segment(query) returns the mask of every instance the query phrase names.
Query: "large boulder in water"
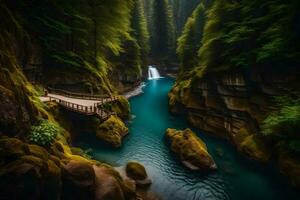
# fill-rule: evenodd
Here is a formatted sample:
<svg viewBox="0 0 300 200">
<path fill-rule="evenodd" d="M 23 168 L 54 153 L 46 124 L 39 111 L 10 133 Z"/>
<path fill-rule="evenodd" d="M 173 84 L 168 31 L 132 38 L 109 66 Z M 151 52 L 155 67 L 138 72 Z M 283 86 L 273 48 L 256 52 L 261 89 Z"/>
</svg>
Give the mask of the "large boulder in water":
<svg viewBox="0 0 300 200">
<path fill-rule="evenodd" d="M 104 122 L 99 125 L 96 131 L 96 136 L 101 140 L 109 144 L 114 147 L 120 147 L 122 143 L 122 138 L 128 133 L 128 129 L 125 125 L 121 120 L 121 119 L 116 116 L 111 115 L 105 122 Z"/>
<path fill-rule="evenodd" d="M 190 129 L 186 129 L 182 131 L 174 129 L 167 129 L 166 134 L 165 134 L 167 139 L 170 143 L 171 145 L 171 149 L 181 160 L 183 164 L 187 167 L 192 170 L 215 170 L 217 167 L 211 155 L 208 153 L 207 148 L 204 142 L 193 133 Z"/>
<path fill-rule="evenodd" d="M 132 162 L 128 162 L 125 169 L 126 173 L 126 176 L 135 181 L 136 185 L 141 186 L 149 186 L 152 182 L 148 177 L 145 167 L 142 165 L 140 163 L 131 161 Z"/>
<path fill-rule="evenodd" d="M 129 162 L 128 164 L 127 162 L 126 168 L 126 172 L 127 176 L 135 180 L 142 180 L 146 178 L 147 176 L 146 170 L 145 170 L 144 166 L 136 162 Z"/>
</svg>

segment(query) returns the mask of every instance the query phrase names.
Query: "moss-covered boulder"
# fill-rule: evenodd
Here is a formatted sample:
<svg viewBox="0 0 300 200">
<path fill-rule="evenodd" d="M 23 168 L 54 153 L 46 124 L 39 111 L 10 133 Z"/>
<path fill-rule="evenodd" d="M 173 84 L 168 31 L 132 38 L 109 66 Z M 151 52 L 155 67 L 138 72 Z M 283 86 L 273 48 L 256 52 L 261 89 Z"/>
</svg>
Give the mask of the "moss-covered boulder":
<svg viewBox="0 0 300 200">
<path fill-rule="evenodd" d="M 185 166 L 192 170 L 215 170 L 217 167 L 213 159 L 209 153 L 208 154 L 207 148 L 204 142 L 193 133 L 190 129 L 186 129 L 182 131 L 174 129 L 167 129 L 167 130 L 165 134 L 167 139 L 170 143 L 171 145 L 171 149 L 180 159 Z"/>
<path fill-rule="evenodd" d="M 145 168 L 144 166 L 137 162 L 131 161 L 132 162 L 128 162 L 125 168 L 126 177 L 125 179 L 126 181 L 127 177 L 131 180 L 135 180 L 134 181 L 137 187 L 141 187 L 148 186 L 152 183 L 151 179 L 149 179 Z"/>
<path fill-rule="evenodd" d="M 144 166 L 139 163 L 135 162 L 128 162 L 126 166 L 126 172 L 127 176 L 135 180 L 145 180 L 143 179 L 147 178 L 147 174 L 145 169 Z"/>
<path fill-rule="evenodd" d="M 63 199 L 93 199 L 94 195 L 93 191 L 95 190 L 95 173 L 93 168 L 92 165 L 86 162 L 75 161 L 71 161 L 66 165 L 64 166 L 63 175 L 63 185 L 64 183 L 63 192 Z"/>
<path fill-rule="evenodd" d="M 112 102 L 106 103 L 102 106 L 106 109 L 104 110 L 110 110 L 108 111 L 114 112 L 118 115 L 117 116 L 124 120 L 129 118 L 130 116 L 130 106 L 128 100 L 123 96 L 118 96 L 117 100 L 116 100 Z"/>
<path fill-rule="evenodd" d="M 257 134 L 251 134 L 247 129 L 243 128 L 242 128 L 235 134 L 233 134 L 231 139 L 237 148 L 237 150 L 246 155 L 249 159 L 258 161 L 264 163 L 266 163 L 270 158 L 270 154 L 267 150 L 264 144 Z"/>
<path fill-rule="evenodd" d="M 45 148 L 35 145 L 30 145 L 21 141 L 20 139 L 4 137 L 0 139 L 0 190 L 1 196 L 7 199 L 22 199 L 26 198 L 37 199 L 58 199 L 61 193 L 61 173 L 60 162 L 54 161 Z"/>
<path fill-rule="evenodd" d="M 109 144 L 114 147 L 120 147 L 122 142 L 122 138 L 128 133 L 128 129 L 122 121 L 122 120 L 117 117 L 112 115 L 105 121 L 99 125 L 96 131 L 96 136 L 101 140 Z"/>
<path fill-rule="evenodd" d="M 96 178 L 96 180 L 95 199 L 102 200 L 112 200 L 110 199 L 119 200 L 124 200 L 125 198 L 125 194 L 123 188 L 123 184 L 119 175 L 119 174 L 114 171 L 114 169 L 106 166 L 93 166 L 95 172 Z"/>
</svg>

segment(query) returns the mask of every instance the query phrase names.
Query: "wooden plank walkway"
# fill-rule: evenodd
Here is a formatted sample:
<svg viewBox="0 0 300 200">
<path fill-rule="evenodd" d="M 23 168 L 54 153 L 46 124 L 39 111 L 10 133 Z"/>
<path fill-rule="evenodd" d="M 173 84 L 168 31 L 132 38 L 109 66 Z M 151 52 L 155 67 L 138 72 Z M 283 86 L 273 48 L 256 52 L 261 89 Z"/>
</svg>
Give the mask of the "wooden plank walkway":
<svg viewBox="0 0 300 200">
<path fill-rule="evenodd" d="M 110 96 L 112 97 L 104 96 L 98 96 L 83 94 L 76 93 L 72 93 L 65 91 L 54 91 L 50 89 L 45 96 L 40 97 L 41 102 L 47 102 L 51 101 L 56 102 L 60 105 L 67 109 L 84 115 L 91 116 L 95 115 L 96 116 L 103 120 L 104 120 L 111 116 L 112 115 L 116 114 L 116 113 L 105 110 L 101 107 L 102 104 L 115 101 L 119 98 L 116 96 Z"/>
</svg>

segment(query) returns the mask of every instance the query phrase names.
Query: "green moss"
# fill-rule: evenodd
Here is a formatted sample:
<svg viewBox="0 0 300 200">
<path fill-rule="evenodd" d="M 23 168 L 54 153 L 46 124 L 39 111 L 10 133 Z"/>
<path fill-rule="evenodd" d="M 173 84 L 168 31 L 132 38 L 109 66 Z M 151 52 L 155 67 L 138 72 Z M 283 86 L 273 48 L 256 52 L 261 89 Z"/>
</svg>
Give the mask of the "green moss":
<svg viewBox="0 0 300 200">
<path fill-rule="evenodd" d="M 237 132 L 239 133 L 235 134 L 233 138 L 234 142 L 238 149 L 240 151 L 250 158 L 251 159 L 256 160 L 262 162 L 266 162 L 270 159 L 270 154 L 263 143 L 261 138 L 258 138 L 258 136 L 254 134 L 249 133 L 249 132 L 246 128 L 242 128 Z"/>
<path fill-rule="evenodd" d="M 90 159 L 92 158 L 92 156 L 88 154 L 92 151 L 92 149 L 84 150 L 80 148 L 76 147 L 71 147 L 72 154 L 81 156 L 85 158 Z"/>
<path fill-rule="evenodd" d="M 118 98 L 117 100 L 112 102 L 106 103 L 103 105 L 102 106 L 104 109 L 113 112 L 115 112 L 119 118 L 120 117 L 122 119 L 128 119 L 130 116 L 130 106 L 128 100 L 123 96 L 118 96 Z"/>
<path fill-rule="evenodd" d="M 167 129 L 166 134 L 165 134 L 168 140 L 170 141 L 171 145 L 171 149 L 174 153 L 178 155 L 181 160 L 185 165 L 191 169 L 216 169 L 216 166 L 213 160 L 213 159 L 208 152 L 205 143 L 193 133 L 190 129 L 186 129 L 183 131 L 178 131 L 174 129 Z"/>
<path fill-rule="evenodd" d="M 0 164 L 2 162 L 12 161 L 17 159 L 24 155 L 25 155 L 27 147 L 23 143 L 23 142 L 18 139 L 14 138 L 13 138 L 4 137 L 0 139 L 0 156 L 1 160 Z"/>
<path fill-rule="evenodd" d="M 36 145 L 34 145 L 30 144 L 29 146 L 28 144 L 28 151 L 29 149 L 28 153 L 31 155 L 35 156 L 44 160 L 48 160 L 49 158 L 49 152 L 48 154 L 47 150 L 40 146 Z"/>
<path fill-rule="evenodd" d="M 121 145 L 122 139 L 123 136 L 128 133 L 128 129 L 125 125 L 118 117 L 114 116 L 109 116 L 111 117 L 101 124 L 99 126 L 96 131 L 96 137 L 100 139 L 115 147 L 119 147 Z"/>
<path fill-rule="evenodd" d="M 42 169 L 47 169 L 47 160 L 44 160 L 40 158 L 30 155 L 25 155 L 21 157 L 22 162 L 29 163 Z"/>
</svg>

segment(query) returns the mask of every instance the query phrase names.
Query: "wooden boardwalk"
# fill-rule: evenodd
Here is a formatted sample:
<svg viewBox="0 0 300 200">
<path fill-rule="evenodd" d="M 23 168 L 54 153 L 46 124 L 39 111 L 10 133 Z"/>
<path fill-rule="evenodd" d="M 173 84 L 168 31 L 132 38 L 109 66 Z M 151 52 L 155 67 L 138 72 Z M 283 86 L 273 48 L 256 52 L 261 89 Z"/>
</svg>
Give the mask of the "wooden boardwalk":
<svg viewBox="0 0 300 200">
<path fill-rule="evenodd" d="M 40 97 L 41 102 L 49 102 L 51 101 L 56 102 L 60 105 L 69 110 L 88 116 L 92 116 L 94 115 L 98 117 L 103 120 L 104 120 L 111 116 L 112 115 L 117 114 L 109 111 L 102 108 L 101 109 L 101 105 L 111 102 L 115 101 L 119 98 L 116 96 L 102 96 L 83 94 L 67 92 L 67 91 L 49 89 L 47 95 Z"/>
</svg>

